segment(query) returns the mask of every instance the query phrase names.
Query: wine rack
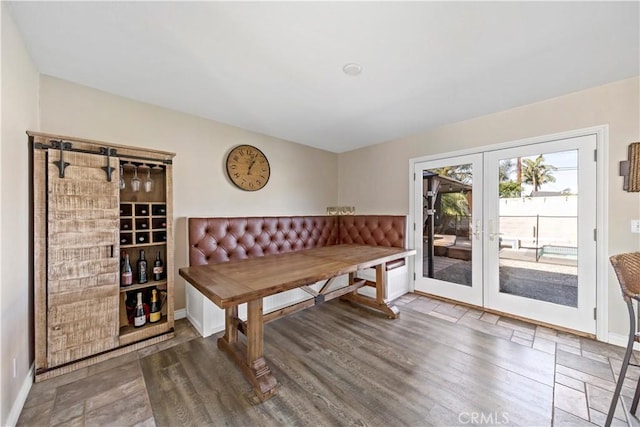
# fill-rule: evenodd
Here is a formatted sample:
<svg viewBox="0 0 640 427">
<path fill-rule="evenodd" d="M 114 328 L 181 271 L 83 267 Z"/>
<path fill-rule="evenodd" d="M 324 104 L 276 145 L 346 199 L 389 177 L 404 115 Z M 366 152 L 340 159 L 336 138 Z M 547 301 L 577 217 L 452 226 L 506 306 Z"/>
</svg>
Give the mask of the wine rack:
<svg viewBox="0 0 640 427">
<path fill-rule="evenodd" d="M 153 335 L 166 328 L 169 321 L 173 322 L 173 314 L 168 311 L 168 303 L 163 304 L 161 320 L 150 324 L 147 312 L 147 323 L 141 327 L 133 327 L 130 302 L 135 299 L 137 293 L 142 292 L 145 306 L 148 307 L 151 290 L 155 288 L 165 295 L 169 295 L 171 284 L 169 270 L 171 256 L 168 237 L 170 214 L 170 203 L 168 203 L 166 188 L 167 182 L 166 166 L 152 163 L 141 163 L 136 160 L 120 159 L 123 181 L 120 193 L 120 226 L 119 235 L 121 252 L 128 252 L 133 273 L 133 285 L 120 286 L 120 342 L 125 344 L 138 341 L 142 337 Z M 139 284 L 137 263 L 141 249 L 145 251 L 148 281 Z M 154 280 L 153 271 L 154 262 L 158 252 L 164 264 L 164 276 L 158 281 Z M 150 189 L 141 184 L 136 192 L 132 184 L 136 176 L 141 180 L 151 179 L 154 183 Z"/>
<path fill-rule="evenodd" d="M 120 202 L 120 242 L 121 248 L 138 247 L 148 245 L 166 244 L 167 236 L 166 204 L 134 203 L 124 203 Z"/>
</svg>

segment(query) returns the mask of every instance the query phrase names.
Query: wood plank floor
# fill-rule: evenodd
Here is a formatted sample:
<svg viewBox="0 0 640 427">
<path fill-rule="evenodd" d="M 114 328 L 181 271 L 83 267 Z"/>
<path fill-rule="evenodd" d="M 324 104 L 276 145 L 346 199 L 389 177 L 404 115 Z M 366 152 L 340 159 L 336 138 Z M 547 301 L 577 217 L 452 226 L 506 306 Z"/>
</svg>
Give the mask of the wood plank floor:
<svg viewBox="0 0 640 427">
<path fill-rule="evenodd" d="M 240 371 L 216 346 L 217 336 L 199 338 L 185 320 L 177 322 L 177 338 L 79 371 L 33 385 L 17 425 L 145 425 L 316 426 L 322 425 L 417 426 L 442 425 L 603 425 L 624 349 L 460 306 L 410 294 L 397 301 L 402 313 L 399 319 L 391 320 L 367 310 L 336 300 L 268 324 L 265 328 L 265 355 L 280 385 L 278 395 L 260 405 Z M 631 367 L 614 425 L 640 424 L 626 413 L 639 371 Z"/>
</svg>

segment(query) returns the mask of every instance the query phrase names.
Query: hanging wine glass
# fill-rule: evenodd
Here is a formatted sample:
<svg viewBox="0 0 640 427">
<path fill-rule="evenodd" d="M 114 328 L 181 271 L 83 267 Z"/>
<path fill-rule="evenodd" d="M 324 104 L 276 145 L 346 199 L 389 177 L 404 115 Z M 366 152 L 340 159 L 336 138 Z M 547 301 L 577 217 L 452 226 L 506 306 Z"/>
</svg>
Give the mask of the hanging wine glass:
<svg viewBox="0 0 640 427">
<path fill-rule="evenodd" d="M 140 190 L 141 182 L 140 178 L 138 178 L 137 171 L 138 166 L 134 164 L 134 176 L 131 181 L 131 187 L 133 192 L 137 192 Z"/>
<path fill-rule="evenodd" d="M 120 190 L 124 190 L 126 186 L 124 178 L 124 173 L 123 164 L 120 164 L 120 173 L 119 186 Z"/>
<path fill-rule="evenodd" d="M 151 166 L 149 165 L 148 167 L 146 181 L 145 179 L 144 186 L 144 191 L 148 193 L 149 192 L 153 191 L 153 181 L 150 176 Z"/>
</svg>

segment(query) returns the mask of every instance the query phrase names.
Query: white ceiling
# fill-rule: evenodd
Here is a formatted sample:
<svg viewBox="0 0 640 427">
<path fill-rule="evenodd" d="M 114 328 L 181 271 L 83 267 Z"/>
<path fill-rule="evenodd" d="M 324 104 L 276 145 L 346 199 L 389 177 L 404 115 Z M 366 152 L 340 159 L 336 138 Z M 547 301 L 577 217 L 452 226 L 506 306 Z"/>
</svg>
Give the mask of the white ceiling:
<svg viewBox="0 0 640 427">
<path fill-rule="evenodd" d="M 105 91 L 334 152 L 341 152 L 422 132 L 434 127 L 546 99 L 640 74 L 640 2 L 613 3 L 605 2 L 158 2 L 12 2 L 13 14 L 39 72 Z M 342 66 L 355 61 L 364 67 L 361 76 L 345 76 Z"/>
</svg>

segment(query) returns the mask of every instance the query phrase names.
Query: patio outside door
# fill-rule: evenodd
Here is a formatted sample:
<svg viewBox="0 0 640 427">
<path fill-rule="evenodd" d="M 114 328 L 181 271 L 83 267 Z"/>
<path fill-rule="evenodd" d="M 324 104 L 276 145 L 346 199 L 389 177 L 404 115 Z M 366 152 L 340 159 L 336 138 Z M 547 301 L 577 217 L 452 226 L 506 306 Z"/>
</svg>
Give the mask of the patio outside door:
<svg viewBox="0 0 640 427">
<path fill-rule="evenodd" d="M 420 204 L 416 203 L 416 243 L 417 253 L 415 267 L 416 276 L 415 289 L 424 292 L 479 306 L 483 304 L 482 267 L 483 258 L 481 229 L 482 219 L 482 153 L 417 163 L 415 169 L 415 201 L 421 200 Z"/>
<path fill-rule="evenodd" d="M 485 153 L 485 169 L 491 173 L 485 174 L 485 250 L 487 254 L 485 266 L 485 306 L 499 311 L 512 313 L 531 319 L 594 334 L 597 330 L 594 312 L 596 305 L 596 242 L 594 236 L 596 225 L 596 163 L 594 158 L 596 135 L 585 136 Z"/>
<path fill-rule="evenodd" d="M 416 163 L 415 168 L 416 231 L 415 240 L 417 249 L 415 290 L 595 335 L 596 279 L 596 243 L 593 235 L 596 225 L 596 163 L 594 159 L 596 135 L 584 136 Z"/>
</svg>

